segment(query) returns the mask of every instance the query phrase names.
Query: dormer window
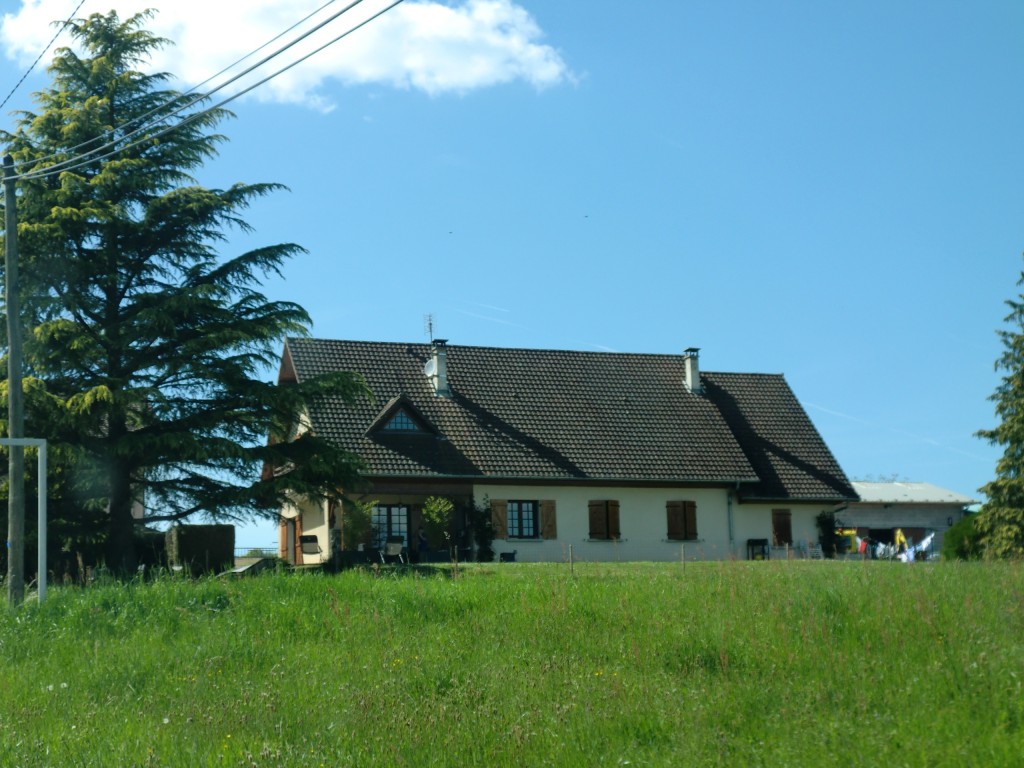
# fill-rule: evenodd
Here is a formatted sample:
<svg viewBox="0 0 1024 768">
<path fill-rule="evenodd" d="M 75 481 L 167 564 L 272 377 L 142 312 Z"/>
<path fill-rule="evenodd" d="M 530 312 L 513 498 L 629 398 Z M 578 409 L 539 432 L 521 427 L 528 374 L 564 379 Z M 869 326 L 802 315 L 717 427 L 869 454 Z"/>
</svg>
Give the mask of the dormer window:
<svg viewBox="0 0 1024 768">
<path fill-rule="evenodd" d="M 401 435 L 438 436 L 438 429 L 417 408 L 406 395 L 398 395 L 390 400 L 371 422 L 365 434 L 369 437 L 376 435 L 380 436 L 387 435 L 397 436 Z"/>
<path fill-rule="evenodd" d="M 395 432 L 393 431 L 404 432 L 417 432 L 422 431 L 420 427 L 405 410 L 399 410 L 393 416 L 383 427 L 383 431 Z"/>
</svg>

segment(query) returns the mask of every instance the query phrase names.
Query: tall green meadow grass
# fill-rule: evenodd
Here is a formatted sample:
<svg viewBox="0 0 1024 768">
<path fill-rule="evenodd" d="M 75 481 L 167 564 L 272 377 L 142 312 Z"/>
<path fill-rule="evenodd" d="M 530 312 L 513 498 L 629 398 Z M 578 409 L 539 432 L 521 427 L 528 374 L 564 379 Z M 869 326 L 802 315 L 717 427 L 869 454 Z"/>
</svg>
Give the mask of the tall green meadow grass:
<svg viewBox="0 0 1024 768">
<path fill-rule="evenodd" d="M 1017 766 L 1024 755 L 1024 574 L 1019 564 L 764 563 L 724 562 L 677 564 L 532 564 L 468 566 L 455 579 L 447 569 L 387 569 L 336 574 L 283 573 L 244 580 L 158 580 L 152 583 L 52 589 L 47 603 L 0 611 L 0 766 L 375 766 L 379 765 L 668 766 L 740 765 L 747 766 Z"/>
</svg>

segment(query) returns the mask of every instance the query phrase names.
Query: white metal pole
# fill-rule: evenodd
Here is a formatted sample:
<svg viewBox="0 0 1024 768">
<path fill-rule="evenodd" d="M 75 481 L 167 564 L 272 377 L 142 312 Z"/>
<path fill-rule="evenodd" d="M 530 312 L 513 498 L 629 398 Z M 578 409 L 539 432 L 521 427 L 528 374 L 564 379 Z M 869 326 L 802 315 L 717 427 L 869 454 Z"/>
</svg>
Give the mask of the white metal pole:
<svg viewBox="0 0 1024 768">
<path fill-rule="evenodd" d="M 46 597 L 48 565 L 47 556 L 47 442 L 41 439 L 38 448 L 38 478 L 37 491 L 38 503 L 37 507 L 38 521 L 37 531 L 38 543 L 37 557 L 38 567 L 38 603 L 42 604 Z"/>
<path fill-rule="evenodd" d="M 47 576 L 47 444 L 45 439 L 35 438 L 1 438 L 0 445 L 22 448 L 27 447 L 36 447 L 38 451 L 37 461 L 38 471 L 37 493 L 38 497 L 37 507 L 38 511 L 38 548 L 37 552 L 38 586 L 38 602 L 42 603 L 46 598 Z"/>
</svg>

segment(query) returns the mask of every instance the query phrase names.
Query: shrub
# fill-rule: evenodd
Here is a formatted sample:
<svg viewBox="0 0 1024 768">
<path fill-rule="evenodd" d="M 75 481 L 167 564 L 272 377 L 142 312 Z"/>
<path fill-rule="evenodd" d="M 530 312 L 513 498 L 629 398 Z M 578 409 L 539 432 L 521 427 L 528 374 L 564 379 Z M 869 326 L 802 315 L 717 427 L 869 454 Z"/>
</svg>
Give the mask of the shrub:
<svg viewBox="0 0 1024 768">
<path fill-rule="evenodd" d="M 972 560 L 981 559 L 982 553 L 981 535 L 976 526 L 976 516 L 972 514 L 963 518 L 946 532 L 943 541 L 941 555 L 944 560 Z"/>
<path fill-rule="evenodd" d="M 367 544 L 376 543 L 377 536 L 373 523 L 373 509 L 380 503 L 376 500 L 363 502 L 351 500 L 345 500 L 342 510 L 343 548 L 347 550 L 356 550 L 359 544 Z"/>
</svg>

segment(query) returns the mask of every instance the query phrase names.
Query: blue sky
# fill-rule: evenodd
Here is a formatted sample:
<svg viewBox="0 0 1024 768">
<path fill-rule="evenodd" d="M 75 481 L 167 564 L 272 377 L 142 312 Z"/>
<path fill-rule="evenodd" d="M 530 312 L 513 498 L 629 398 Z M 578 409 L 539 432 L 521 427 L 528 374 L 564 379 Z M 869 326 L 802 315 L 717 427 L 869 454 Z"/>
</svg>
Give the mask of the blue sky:
<svg viewBox="0 0 1024 768">
<path fill-rule="evenodd" d="M 999 329 L 1024 264 L 1024 99 L 1024 4 L 1017 2 L 656 2 L 639 5 L 498 0 L 425 4 L 408 1 L 231 107 L 238 117 L 221 125 L 230 141 L 200 179 L 210 185 L 273 180 L 291 188 L 252 208 L 253 236 L 233 236 L 225 252 L 272 242 L 295 241 L 310 251 L 265 286 L 269 296 L 297 300 L 311 312 L 316 337 L 425 342 L 424 315 L 434 314 L 435 334 L 455 344 L 668 353 L 697 345 L 704 370 L 783 373 L 851 479 L 925 480 L 970 495 L 991 478 L 1000 452 L 972 435 L 992 425 Z M 181 44 L 156 64 L 198 82 L 323 3 L 294 0 L 231 2 L 85 0 L 81 13 L 146 6 L 164 8 L 153 28 Z M 69 15 L 77 1 L 45 0 L 0 3 L 0 89 L 5 95 L 54 33 L 44 22 Z M 24 107 L 46 80 L 41 70 L 30 76 L 3 110 Z M 271 544 L 276 534 L 266 525 L 241 533 L 241 544 Z"/>
</svg>

